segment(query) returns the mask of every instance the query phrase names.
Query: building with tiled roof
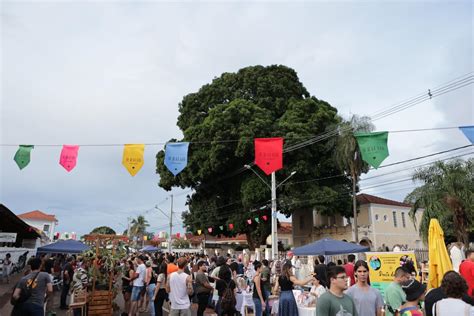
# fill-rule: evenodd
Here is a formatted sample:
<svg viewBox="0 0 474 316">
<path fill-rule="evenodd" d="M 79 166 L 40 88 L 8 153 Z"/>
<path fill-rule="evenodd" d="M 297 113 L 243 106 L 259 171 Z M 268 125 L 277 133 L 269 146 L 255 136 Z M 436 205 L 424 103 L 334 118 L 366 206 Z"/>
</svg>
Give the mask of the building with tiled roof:
<svg viewBox="0 0 474 316">
<path fill-rule="evenodd" d="M 47 214 L 39 210 L 35 210 L 30 212 L 20 214 L 17 216 L 28 224 L 42 232 L 52 241 L 55 233 L 55 229 L 58 224 L 58 220 L 56 219 L 55 215 L 51 214 Z"/>
<path fill-rule="evenodd" d="M 366 194 L 358 194 L 357 201 L 359 206 L 358 221 L 358 229 L 359 243 L 370 246 L 372 250 L 391 249 L 396 245 L 403 246 L 412 249 L 425 247 L 415 225 L 419 225 L 424 210 L 417 211 L 415 223 L 408 214 L 412 205 L 372 195 Z M 339 240 L 352 241 L 352 218 L 346 218 L 338 214 L 329 216 L 320 213 L 315 210 L 311 211 L 305 210 L 299 210 L 294 212 L 292 217 L 293 229 L 293 237 L 295 246 L 301 246 L 322 238 L 328 237 Z"/>
</svg>

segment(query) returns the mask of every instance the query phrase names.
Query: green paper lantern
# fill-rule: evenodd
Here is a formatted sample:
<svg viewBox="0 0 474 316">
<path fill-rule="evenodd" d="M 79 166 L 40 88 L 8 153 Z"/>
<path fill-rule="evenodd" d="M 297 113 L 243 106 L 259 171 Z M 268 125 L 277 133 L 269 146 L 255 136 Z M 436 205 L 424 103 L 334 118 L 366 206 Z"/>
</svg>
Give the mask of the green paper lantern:
<svg viewBox="0 0 474 316">
<path fill-rule="evenodd" d="M 20 169 L 21 170 L 27 166 L 30 162 L 30 156 L 31 150 L 35 147 L 32 145 L 20 145 L 16 153 L 15 152 L 14 160 L 17 164 Z"/>
</svg>

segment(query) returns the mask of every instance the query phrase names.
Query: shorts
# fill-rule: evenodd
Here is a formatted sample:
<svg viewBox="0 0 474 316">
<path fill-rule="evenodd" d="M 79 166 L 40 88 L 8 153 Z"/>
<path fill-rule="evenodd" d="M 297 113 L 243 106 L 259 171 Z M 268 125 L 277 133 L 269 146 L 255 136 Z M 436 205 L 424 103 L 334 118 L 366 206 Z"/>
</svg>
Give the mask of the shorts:
<svg viewBox="0 0 474 316">
<path fill-rule="evenodd" d="M 145 286 L 133 286 L 132 291 L 131 297 L 131 301 L 139 301 L 141 297 L 141 295 L 140 295 L 144 287 Z"/>
</svg>

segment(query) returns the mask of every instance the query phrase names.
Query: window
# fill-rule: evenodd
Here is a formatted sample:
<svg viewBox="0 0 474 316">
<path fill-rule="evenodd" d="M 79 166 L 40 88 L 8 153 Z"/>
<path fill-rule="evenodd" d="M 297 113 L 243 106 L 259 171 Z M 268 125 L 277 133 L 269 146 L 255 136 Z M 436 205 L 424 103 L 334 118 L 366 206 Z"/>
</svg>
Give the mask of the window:
<svg viewBox="0 0 474 316">
<path fill-rule="evenodd" d="M 396 211 L 394 211 L 392 212 L 393 216 L 393 223 L 394 227 L 397 227 L 397 220 Z"/>
<path fill-rule="evenodd" d="M 304 216 L 300 216 L 299 224 L 299 228 L 302 229 L 304 229 Z"/>
<path fill-rule="evenodd" d="M 49 232 L 50 226 L 51 225 L 45 224 L 43 228 L 44 233 L 45 232 Z"/>
<path fill-rule="evenodd" d="M 375 220 L 378 221 L 379 221 L 379 215 L 377 214 L 375 214 Z"/>
<path fill-rule="evenodd" d="M 388 222 L 388 216 L 386 215 L 383 216 L 385 222 Z"/>
<path fill-rule="evenodd" d="M 405 213 L 406 212 L 402 212 L 401 215 L 402 221 L 402 225 L 405 229 L 406 226 Z"/>
</svg>

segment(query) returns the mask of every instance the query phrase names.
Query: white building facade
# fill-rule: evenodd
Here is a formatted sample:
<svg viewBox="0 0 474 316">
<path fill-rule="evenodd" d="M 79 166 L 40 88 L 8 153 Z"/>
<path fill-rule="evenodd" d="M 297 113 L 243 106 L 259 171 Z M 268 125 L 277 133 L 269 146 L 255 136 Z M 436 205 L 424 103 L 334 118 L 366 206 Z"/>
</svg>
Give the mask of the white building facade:
<svg viewBox="0 0 474 316">
<path fill-rule="evenodd" d="M 55 233 L 56 227 L 59 224 L 54 214 L 47 214 L 38 210 L 37 210 L 21 214 L 17 216 L 29 225 L 41 231 L 52 241 L 53 241 Z"/>
</svg>

